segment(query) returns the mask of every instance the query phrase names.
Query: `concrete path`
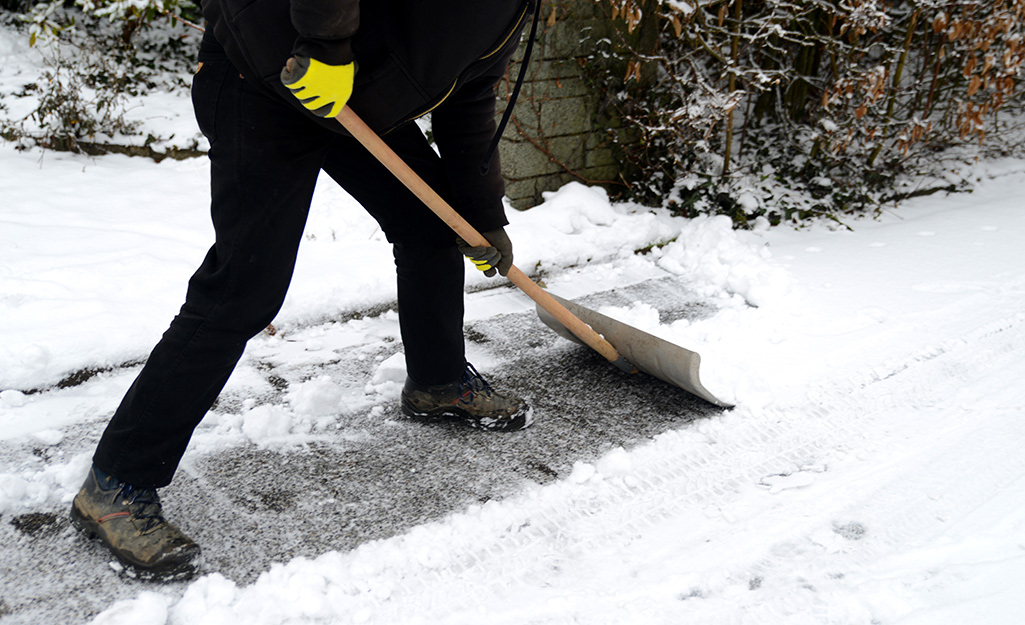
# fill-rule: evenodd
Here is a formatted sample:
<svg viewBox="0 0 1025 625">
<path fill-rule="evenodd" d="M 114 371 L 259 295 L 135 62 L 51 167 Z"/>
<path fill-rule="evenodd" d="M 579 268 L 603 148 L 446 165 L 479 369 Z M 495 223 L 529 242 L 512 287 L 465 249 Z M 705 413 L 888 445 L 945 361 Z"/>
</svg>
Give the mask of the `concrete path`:
<svg viewBox="0 0 1025 625">
<path fill-rule="evenodd" d="M 273 564 L 301 556 L 312 558 L 330 550 L 349 550 L 366 541 L 386 538 L 478 503 L 507 496 L 567 476 L 575 461 L 592 461 L 614 447 L 632 447 L 660 433 L 721 413 L 720 409 L 651 377 L 625 375 L 585 348 L 564 341 L 542 325 L 532 311 L 487 318 L 468 325 L 467 338 L 491 356 L 492 366 L 483 374 L 496 385 L 531 399 L 536 423 L 527 430 L 508 434 L 484 433 L 453 425 L 426 425 L 404 419 L 394 404 L 383 414 L 365 409 L 338 416 L 345 426 L 302 447 L 278 451 L 246 445 L 209 454 L 188 454 L 173 484 L 161 492 L 167 516 L 204 547 L 203 573 L 218 573 L 241 584 L 250 583 Z M 0 624 L 85 622 L 118 599 L 134 597 L 145 588 L 180 595 L 185 583 L 156 585 L 123 578 L 110 567 L 111 558 L 99 544 L 86 541 L 67 522 L 65 508 L 0 517 Z M 648 300 L 671 318 L 707 316 L 712 310 L 689 296 L 673 280 L 656 280 L 586 298 L 580 302 L 591 307 Z M 363 387 L 370 375 L 365 360 L 344 358 L 319 368 L 319 373 Z M 94 446 L 103 424 L 85 424 L 67 429 L 58 454 L 77 454 Z M 258 368 L 284 392 L 294 380 L 311 374 L 268 365 Z M 20 464 L 33 449 L 10 446 L 0 458 L 6 466 Z M 399 348 L 395 345 L 381 344 L 382 357 Z"/>
</svg>

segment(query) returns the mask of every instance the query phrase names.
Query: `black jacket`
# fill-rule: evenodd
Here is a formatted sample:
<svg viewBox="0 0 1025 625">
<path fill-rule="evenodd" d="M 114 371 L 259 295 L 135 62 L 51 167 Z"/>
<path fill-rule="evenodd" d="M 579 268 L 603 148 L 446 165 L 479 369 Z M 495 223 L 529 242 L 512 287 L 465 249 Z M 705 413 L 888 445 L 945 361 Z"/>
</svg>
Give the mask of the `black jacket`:
<svg viewBox="0 0 1025 625">
<path fill-rule="evenodd" d="M 495 84 L 503 77 L 535 0 L 350 0 L 203 0 L 202 7 L 209 28 L 237 68 L 252 82 L 275 93 L 329 129 L 345 133 L 336 120 L 313 117 L 280 83 L 279 74 L 289 56 L 300 53 L 334 65 L 356 60 L 358 70 L 349 106 L 381 135 L 431 111 L 433 131 L 451 183 L 453 205 L 479 229 L 486 230 L 507 224 L 501 204 L 504 186 L 497 154 L 487 175 L 480 174 L 480 165 L 495 130 Z"/>
</svg>

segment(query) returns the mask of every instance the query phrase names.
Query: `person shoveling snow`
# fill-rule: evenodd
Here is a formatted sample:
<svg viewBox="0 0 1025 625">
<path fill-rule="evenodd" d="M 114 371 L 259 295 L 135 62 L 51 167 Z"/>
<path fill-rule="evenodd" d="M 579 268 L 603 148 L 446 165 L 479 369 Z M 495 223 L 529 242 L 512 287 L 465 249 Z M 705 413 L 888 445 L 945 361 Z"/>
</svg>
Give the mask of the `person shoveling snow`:
<svg viewBox="0 0 1025 625">
<path fill-rule="evenodd" d="M 329 3 L 321 0 L 263 3 L 240 17 L 236 1 L 222 0 L 203 4 L 207 25 L 192 93 L 197 121 L 210 143 L 212 214 L 217 239 L 191 280 L 185 302 L 121 403 L 98 444 L 89 476 L 72 504 L 72 517 L 77 526 L 98 537 L 122 562 L 144 577 L 187 577 L 194 574 L 201 548 L 164 518 L 157 489 L 169 485 L 195 429 L 221 391 L 242 354 L 247 341 L 267 327 L 285 300 L 319 171 L 323 170 L 360 202 L 378 222 L 393 246 L 398 278 L 398 309 L 407 370 L 400 406 L 408 416 L 432 420 L 453 419 L 487 430 L 512 431 L 531 424 L 531 409 L 523 399 L 494 389 L 466 360 L 463 339 L 463 254 L 488 275 L 506 274 L 512 264 L 512 244 L 506 234 L 501 167 L 479 168 L 496 133 L 494 86 L 503 75 L 535 4 L 529 0 L 511 0 L 483 5 L 470 1 L 455 9 L 417 1 L 383 9 L 349 0 Z M 491 246 L 466 246 L 331 119 L 349 102 L 373 116 L 391 146 L 485 234 Z M 418 67 L 421 87 L 393 82 L 407 72 L 381 72 L 397 59 L 429 57 L 438 62 Z M 444 157 L 439 157 L 412 120 L 431 110 L 434 135 Z"/>
</svg>

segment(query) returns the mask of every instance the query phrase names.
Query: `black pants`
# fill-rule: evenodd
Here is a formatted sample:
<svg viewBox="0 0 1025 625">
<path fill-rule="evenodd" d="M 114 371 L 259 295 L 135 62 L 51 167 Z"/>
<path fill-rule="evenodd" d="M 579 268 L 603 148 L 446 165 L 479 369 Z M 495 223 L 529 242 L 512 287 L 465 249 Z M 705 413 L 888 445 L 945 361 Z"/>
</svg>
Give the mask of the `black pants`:
<svg viewBox="0 0 1025 625">
<path fill-rule="evenodd" d="M 323 171 L 350 193 L 377 219 L 393 247 L 397 272 L 400 327 L 409 377 L 422 384 L 440 384 L 458 380 L 465 366 L 463 339 L 463 261 L 455 245 L 455 235 L 356 141 L 321 127 L 278 98 L 247 84 L 217 46 L 205 41 L 199 57 L 203 64 L 193 83 L 193 101 L 199 126 L 210 142 L 212 217 L 217 240 L 190 281 L 185 303 L 162 337 L 105 430 L 93 459 L 96 466 L 121 480 L 140 487 L 160 487 L 169 484 L 193 432 L 226 383 L 249 340 L 271 323 L 286 296 L 319 171 Z M 415 125 L 409 124 L 385 137 L 390 146 L 441 195 L 448 196 L 441 161 Z"/>
</svg>

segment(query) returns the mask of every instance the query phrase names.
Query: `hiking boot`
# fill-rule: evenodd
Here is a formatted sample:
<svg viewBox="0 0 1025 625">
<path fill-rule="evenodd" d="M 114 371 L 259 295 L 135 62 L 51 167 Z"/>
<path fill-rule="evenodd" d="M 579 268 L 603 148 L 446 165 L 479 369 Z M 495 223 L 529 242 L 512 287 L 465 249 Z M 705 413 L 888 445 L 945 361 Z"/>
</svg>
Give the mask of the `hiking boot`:
<svg viewBox="0 0 1025 625">
<path fill-rule="evenodd" d="M 494 390 L 468 362 L 461 380 L 450 384 L 431 386 L 418 384 L 407 377 L 401 396 L 402 411 L 409 416 L 430 421 L 439 420 L 450 420 L 461 421 L 473 427 L 494 431 L 512 431 L 525 428 L 532 423 L 532 410 L 523 399 Z"/>
<path fill-rule="evenodd" d="M 146 579 L 187 579 L 195 573 L 200 547 L 162 517 L 160 503 L 155 489 L 141 489 L 121 482 L 94 467 L 90 472 L 81 490 L 72 503 L 71 518 L 74 525 L 94 538 L 98 538 L 122 563 L 131 569 L 130 573 Z"/>
</svg>

